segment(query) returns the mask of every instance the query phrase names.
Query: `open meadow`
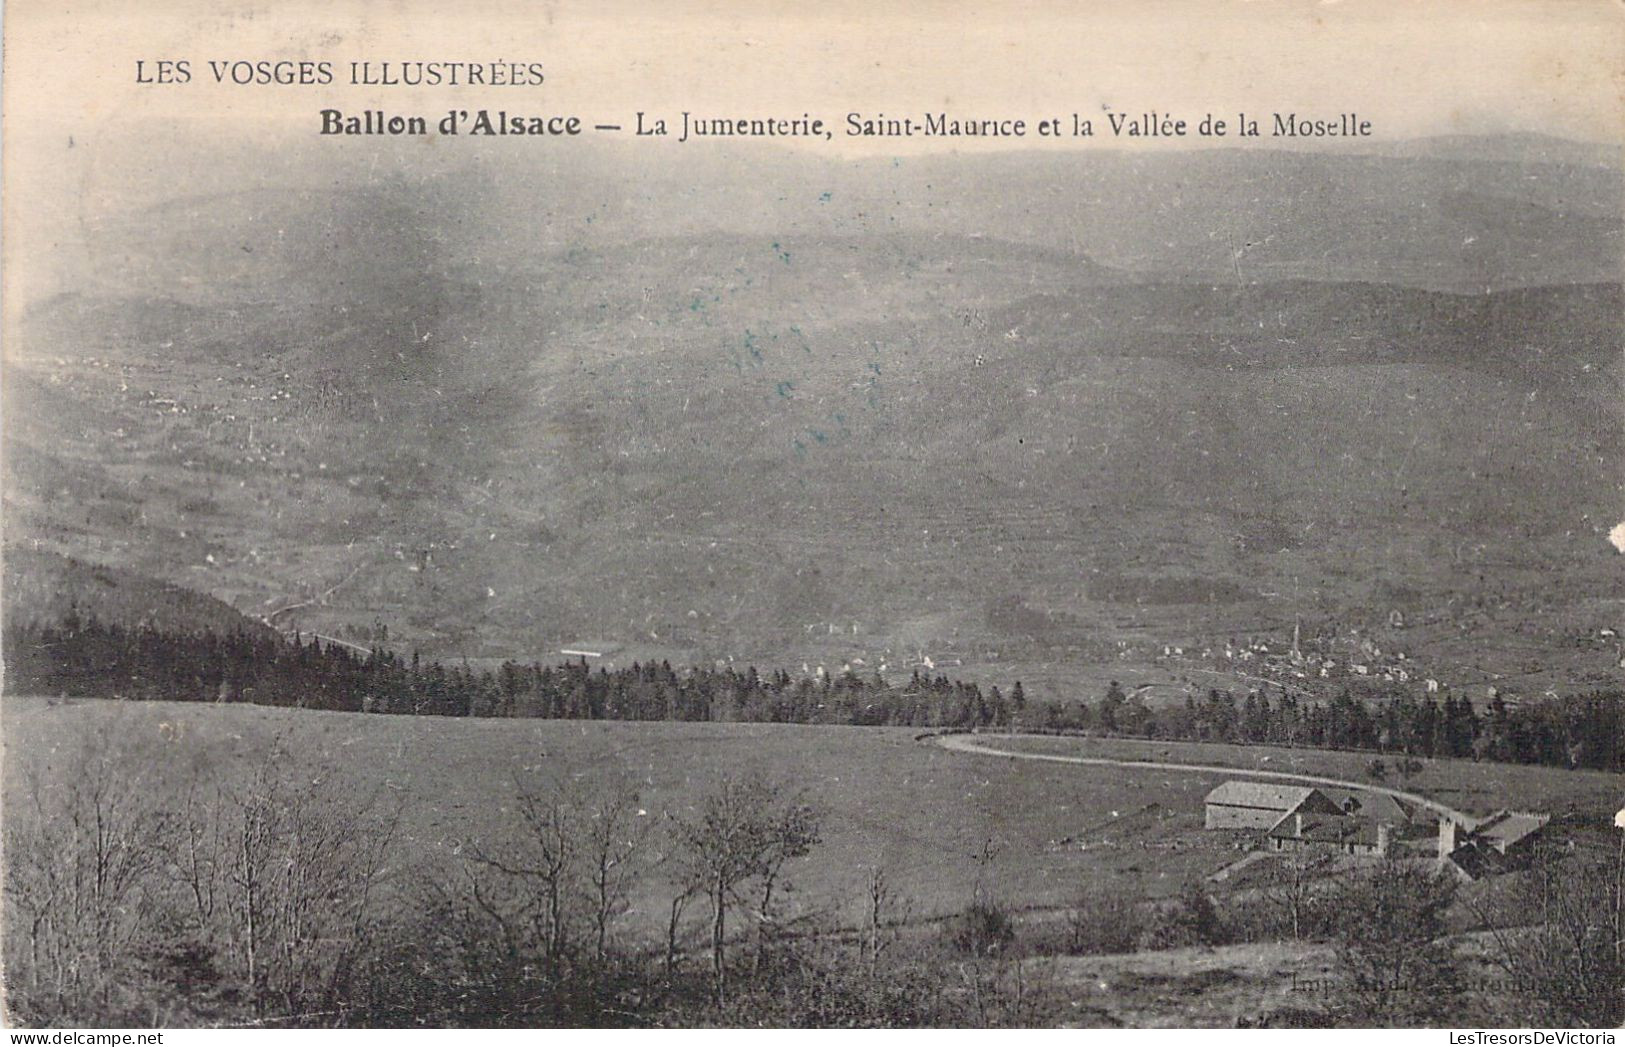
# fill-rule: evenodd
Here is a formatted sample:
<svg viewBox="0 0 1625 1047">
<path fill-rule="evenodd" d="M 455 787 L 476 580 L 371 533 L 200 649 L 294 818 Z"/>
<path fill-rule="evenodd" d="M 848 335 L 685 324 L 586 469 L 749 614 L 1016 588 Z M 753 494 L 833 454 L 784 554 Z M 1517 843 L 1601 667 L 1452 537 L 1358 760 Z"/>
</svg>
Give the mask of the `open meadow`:
<svg viewBox="0 0 1625 1047">
<path fill-rule="evenodd" d="M 1395 770 L 1396 756 L 1367 752 L 1285 748 L 1277 746 L 1103 738 L 1020 736 L 996 739 L 998 748 L 1048 754 L 1123 760 L 1216 765 L 1272 773 L 1293 773 L 1367 782 L 1418 794 L 1469 814 L 1486 814 L 1502 808 L 1534 810 L 1604 825 L 1618 807 L 1625 787 L 1618 776 L 1602 772 L 1458 759 L 1422 759 L 1420 771 L 1405 779 Z M 1383 761 L 1388 770 L 1380 781 L 1370 778 L 1368 766 L 1374 758 Z"/>
<path fill-rule="evenodd" d="M 1202 830 L 1203 796 L 1225 775 L 1161 769 L 1066 765 L 948 751 L 908 729 L 756 724 L 484 720 L 366 715 L 234 705 L 49 700 L 8 696 L 0 712 L 6 742 L 5 797 L 8 818 L 27 819 L 35 780 L 49 793 L 77 768 L 76 756 L 86 745 L 125 754 L 134 785 L 161 807 L 180 808 L 187 789 L 241 788 L 268 751 L 292 754 L 283 773 L 360 807 L 399 809 L 403 817 L 394 864 L 398 871 L 444 869 L 470 849 L 499 842 L 516 831 L 515 797 L 526 787 L 576 780 L 590 790 L 633 781 L 654 842 L 625 927 L 654 934 L 671 891 L 661 868 L 662 824 L 693 812 L 695 800 L 725 776 L 756 770 L 785 783 L 822 814 L 822 842 L 789 870 L 790 903 L 800 914 L 822 912 L 850 926 L 860 915 L 864 883 L 877 866 L 915 921 L 961 912 L 981 887 L 1016 912 L 1068 907 L 1087 891 L 1108 888 L 1135 897 L 1163 898 L 1237 860 L 1245 835 Z M 1506 804 L 1580 810 L 1617 800 L 1618 782 L 1605 775 L 1458 761 L 1429 761 L 1408 787 L 1475 810 Z M 1039 752 L 1236 766 L 1360 778 L 1364 754 L 1079 738 L 989 737 L 997 745 Z"/>
<path fill-rule="evenodd" d="M 1358 779 L 1366 754 L 985 733 L 963 741 L 1008 750 L 1009 756 L 950 748 L 909 728 L 385 716 L 248 705 L 8 697 L 0 704 L 7 839 L 79 839 L 35 832 L 42 819 L 108 817 L 113 865 L 144 855 L 148 830 L 172 841 L 157 864 L 140 872 L 162 895 L 212 883 L 224 899 L 247 884 L 238 852 L 212 851 L 215 872 L 198 879 L 195 848 L 222 839 L 190 819 L 201 805 L 238 811 L 230 847 L 268 843 L 253 833 L 260 801 L 295 813 L 288 870 L 321 875 L 299 849 L 312 841 L 332 855 L 363 853 L 381 846 L 370 906 L 450 936 L 402 946 L 409 964 L 387 968 L 407 989 L 339 998 L 371 1000 L 349 1020 L 390 1024 L 432 1008 L 447 1021 L 490 1022 L 490 1008 L 509 1006 L 457 993 L 478 982 L 480 948 L 502 951 L 492 928 L 434 906 L 444 891 L 481 903 L 485 858 L 538 831 L 524 797 L 560 784 L 591 805 L 634 787 L 644 845 L 629 853 L 633 876 L 614 910 L 609 941 L 624 957 L 640 956 L 660 996 L 639 1005 L 681 1024 L 710 919 L 703 899 L 678 910 L 679 924 L 670 929 L 683 827 L 712 818 L 725 780 L 754 774 L 782 784 L 818 812 L 817 842 L 805 854 L 793 853 L 776 879 L 774 922 L 841 932 L 792 937 L 829 972 L 859 972 L 876 941 L 898 945 L 889 975 L 825 1013 L 814 988 L 784 1021 L 802 1023 L 1231 1026 L 1249 1023 L 1324 1023 L 1349 1008 L 1348 969 L 1331 930 L 1300 935 L 1280 925 L 1283 887 L 1254 832 L 1203 830 L 1203 797 L 1217 782 L 1249 771 L 1267 770 Z M 217 945 L 147 942 L 111 985 L 174 992 L 145 1021 L 211 1025 L 240 1018 L 244 1000 L 232 986 L 255 925 Z M 1405 785 L 1477 809 L 1508 802 L 1580 813 L 1617 800 L 1617 778 L 1569 770 L 1431 761 Z M 1444 894 L 1420 941 L 1450 941 L 1470 982 L 1501 977 L 1487 948 L 1496 943 L 1484 914 L 1517 912 L 1525 878 L 1497 877 Z M 1408 866 L 1337 861 L 1308 874 L 1310 912 L 1360 902 L 1360 885 Z M 728 926 L 730 965 L 741 974 L 765 955 L 743 895 Z M 869 922 L 871 873 L 882 870 L 889 893 L 883 932 Z M 189 990 L 167 964 L 201 952 L 206 990 Z M 926 993 L 908 1007 L 884 995 L 892 976 Z M 1022 756 L 1163 762 L 1170 766 L 1081 765 Z M 1478 1006 L 1513 1007 L 1490 990 L 1465 990 Z M 359 853 L 325 833 L 364 834 Z M 745 1007 L 769 1007 L 778 999 L 771 990 Z M 967 928 L 988 927 L 991 939 L 966 938 Z M 974 924 L 975 913 L 995 913 L 995 923 Z"/>
<path fill-rule="evenodd" d="M 360 715 L 234 705 L 172 703 L 56 702 L 7 696 L 0 717 L 6 742 L 5 797 L 9 814 L 26 819 L 29 778 L 37 767 L 47 785 L 73 768 L 72 757 L 82 743 L 127 749 L 144 779 L 141 786 L 179 803 L 189 782 L 240 784 L 274 745 L 295 754 L 296 769 L 336 795 L 402 805 L 401 865 L 446 863 L 471 844 L 496 841 L 514 831 L 513 799 L 522 785 L 572 779 L 608 783 L 623 776 L 638 783 L 641 807 L 652 824 L 690 811 L 695 798 L 726 775 L 755 770 L 787 783 L 822 813 L 822 843 L 789 873 L 794 903 L 802 912 L 824 909 L 852 921 L 869 871 L 878 865 L 917 919 L 962 911 L 981 882 L 1015 909 L 1066 905 L 1091 882 L 1132 880 L 1137 894 L 1163 895 L 1234 860 L 1232 841 L 1202 830 L 1202 797 L 1217 781 L 1210 776 L 1047 765 L 969 756 L 917 741 L 909 729 L 744 724 L 479 720 Z M 633 908 L 658 921 L 670 890 L 653 867 Z M 1081 834 L 1098 840 L 1088 851 L 1059 842 Z"/>
</svg>

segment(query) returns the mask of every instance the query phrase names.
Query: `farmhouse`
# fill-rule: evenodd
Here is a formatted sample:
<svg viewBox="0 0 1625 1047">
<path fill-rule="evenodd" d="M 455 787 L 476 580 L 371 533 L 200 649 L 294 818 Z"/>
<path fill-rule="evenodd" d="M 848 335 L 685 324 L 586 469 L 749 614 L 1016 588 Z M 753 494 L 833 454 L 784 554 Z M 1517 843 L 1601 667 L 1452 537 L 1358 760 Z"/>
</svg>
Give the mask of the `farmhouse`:
<svg viewBox="0 0 1625 1047">
<path fill-rule="evenodd" d="M 1271 829 L 1289 813 L 1300 811 L 1306 814 L 1340 815 L 1345 812 L 1319 789 L 1311 787 L 1233 780 L 1219 785 L 1206 796 L 1205 829 Z"/>
<path fill-rule="evenodd" d="M 1475 822 L 1464 823 L 1448 818 L 1439 820 L 1438 859 L 1441 864 L 1463 878 L 1471 880 L 1516 869 L 1528 860 L 1551 815 L 1502 810 Z"/>
<path fill-rule="evenodd" d="M 1391 842 L 1391 825 L 1372 818 L 1346 814 L 1323 814 L 1294 811 L 1281 819 L 1267 834 L 1268 846 L 1275 851 L 1304 850 L 1331 850 L 1346 854 L 1383 856 L 1388 853 Z"/>
<path fill-rule="evenodd" d="M 1415 820 L 1417 812 L 1412 806 L 1388 794 L 1364 790 L 1350 789 L 1322 788 L 1322 792 L 1346 814 L 1399 826 L 1412 824 Z"/>
</svg>

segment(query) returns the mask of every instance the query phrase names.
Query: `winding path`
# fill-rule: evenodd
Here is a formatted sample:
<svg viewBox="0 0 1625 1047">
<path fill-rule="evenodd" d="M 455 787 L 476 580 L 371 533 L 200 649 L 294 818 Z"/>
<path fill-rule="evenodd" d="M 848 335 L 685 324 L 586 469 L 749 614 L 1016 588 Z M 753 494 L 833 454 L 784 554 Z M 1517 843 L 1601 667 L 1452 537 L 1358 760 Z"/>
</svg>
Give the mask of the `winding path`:
<svg viewBox="0 0 1625 1047">
<path fill-rule="evenodd" d="M 1458 824 L 1472 824 L 1474 819 L 1464 813 L 1417 794 L 1357 781 L 1277 771 L 1267 771 L 1231 766 L 1116 759 L 1030 752 L 999 748 L 983 740 L 984 736 L 962 734 L 934 735 L 935 743 L 950 750 L 992 756 L 1070 764 L 1148 769 L 1168 771 L 1226 775 L 1323 785 L 1383 794 L 1427 809 Z M 1050 737 L 1040 735 L 1007 735 L 1008 738 L 1033 738 Z"/>
</svg>

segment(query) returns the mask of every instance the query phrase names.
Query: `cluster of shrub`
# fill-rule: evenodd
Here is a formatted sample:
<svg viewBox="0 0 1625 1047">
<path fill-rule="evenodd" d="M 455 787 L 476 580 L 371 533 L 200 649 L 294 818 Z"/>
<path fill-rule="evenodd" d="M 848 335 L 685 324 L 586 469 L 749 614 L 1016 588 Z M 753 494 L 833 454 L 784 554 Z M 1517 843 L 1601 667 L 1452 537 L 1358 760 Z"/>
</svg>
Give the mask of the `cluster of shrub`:
<svg viewBox="0 0 1625 1047">
<path fill-rule="evenodd" d="M 1294 979 L 1294 991 L 1303 994 L 1283 1020 L 1294 1023 L 1379 1026 L 1448 1025 L 1470 1008 L 1489 1024 L 1543 1024 L 1611 1028 L 1625 1018 L 1625 966 L 1613 941 L 1613 929 L 1596 914 L 1616 912 L 1622 888 L 1605 847 L 1590 839 L 1585 847 L 1553 846 L 1537 852 L 1530 867 L 1500 883 L 1470 887 L 1426 862 L 1396 857 L 1369 863 L 1347 863 L 1326 852 L 1271 856 L 1257 881 L 1216 897 L 1201 884 L 1189 882 L 1174 898 L 1138 901 L 1127 884 L 1105 884 L 1086 890 L 1050 945 L 1073 955 L 1268 942 L 1318 942 L 1330 946 L 1331 964 Z"/>
<path fill-rule="evenodd" d="M 863 886 L 838 902 L 808 897 L 791 881 L 819 856 L 823 817 L 807 799 L 759 773 L 722 776 L 686 806 L 660 817 L 626 779 L 517 779 L 480 832 L 436 849 L 406 844 L 407 813 L 276 747 L 243 767 L 205 752 L 178 762 L 115 730 L 25 758 L 7 798 L 4 945 L 8 1017 L 21 1026 L 603 1027 L 608 1026 L 1026 1026 L 1116 1020 L 1085 1005 L 1066 981 L 1063 956 L 1276 941 L 1326 942 L 1333 969 L 1289 1010 L 1238 1016 L 1238 1021 L 1392 1026 L 1451 1023 L 1465 1003 L 1503 1024 L 1614 1027 L 1625 1017 L 1625 983 L 1608 920 L 1620 898 L 1610 862 L 1592 852 L 1556 852 L 1469 915 L 1478 960 L 1499 967 L 1515 990 L 1490 997 L 1474 990 L 1450 932 L 1461 928 L 1459 885 L 1421 862 L 1391 861 L 1355 868 L 1313 854 L 1282 858 L 1262 882 L 1215 897 L 1199 882 L 1166 899 L 1145 899 L 1134 881 L 1097 882 L 1063 913 L 1018 915 L 984 879 L 962 914 L 945 920 L 915 920 L 880 868 L 855 871 Z"/>
<path fill-rule="evenodd" d="M 1014 958 L 933 930 L 911 939 L 907 911 L 878 869 L 868 870 L 862 920 L 793 891 L 792 874 L 820 842 L 821 813 L 781 783 L 756 773 L 722 777 L 679 812 L 650 817 L 632 783 L 608 775 L 581 782 L 526 778 L 492 804 L 501 817 L 441 849 L 406 845 L 403 808 L 370 798 L 280 747 L 236 769 L 229 758 L 186 767 L 109 732 L 29 761 L 7 801 L 4 942 L 8 1017 L 23 1026 L 347 1026 L 351 1027 L 860 1026 L 1031 1025 L 1053 1021 Z"/>
</svg>

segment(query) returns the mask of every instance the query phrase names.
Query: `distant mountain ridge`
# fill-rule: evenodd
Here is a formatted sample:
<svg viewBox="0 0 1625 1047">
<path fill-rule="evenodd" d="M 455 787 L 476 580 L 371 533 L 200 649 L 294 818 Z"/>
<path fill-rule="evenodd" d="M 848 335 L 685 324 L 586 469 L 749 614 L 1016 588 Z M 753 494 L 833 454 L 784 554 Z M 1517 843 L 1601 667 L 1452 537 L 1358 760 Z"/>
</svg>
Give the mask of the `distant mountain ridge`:
<svg viewBox="0 0 1625 1047">
<path fill-rule="evenodd" d="M 591 144 L 538 156 L 479 146 L 433 153 L 368 142 L 304 144 L 228 156 L 202 167 L 184 195 L 126 159 L 115 140 L 96 167 L 99 200 L 131 202 L 43 231 L 54 247 L 40 271 L 60 270 L 59 287 L 99 294 L 207 294 L 220 286 L 347 287 L 364 297 L 367 268 L 381 259 L 418 270 L 493 265 L 664 238 L 982 237 L 1052 250 L 1140 274 L 1196 279 L 1305 278 L 1380 282 L 1461 291 L 1620 279 L 1623 158 L 1603 147 L 1535 136 L 1461 137 L 1375 144 L 1363 152 L 1257 149 L 1025 152 L 840 160 L 777 149 L 668 147 L 654 164 L 636 146 Z"/>
<path fill-rule="evenodd" d="M 267 626 L 250 619 L 224 602 L 184 587 L 148 578 L 129 570 L 91 563 L 18 544 L 8 544 L 0 554 L 4 620 L 57 626 L 70 617 L 130 628 L 147 626 L 170 633 L 212 632 L 218 634 L 270 632 Z"/>
<path fill-rule="evenodd" d="M 1280 621 L 1287 593 L 1318 615 L 1361 618 L 1406 592 L 1407 608 L 1446 619 L 1475 601 L 1585 600 L 1620 588 L 1606 541 L 1622 491 L 1620 168 L 1534 145 L 1442 142 L 1394 156 L 1241 152 L 931 157 L 845 163 L 764 151 L 746 179 L 709 153 L 633 170 L 608 151 L 524 169 L 495 153 L 461 176 L 437 159 L 383 183 L 355 178 L 361 153 L 333 153 L 302 178 L 339 180 L 322 192 L 279 172 L 238 193 L 187 196 L 92 222 L 73 291 L 35 301 L 7 351 L 5 516 L 13 539 L 205 590 L 254 617 L 297 603 L 296 623 L 330 632 L 383 618 L 398 641 L 440 655 L 537 654 L 579 635 L 654 643 L 774 664 L 932 648 L 1050 658 L 1103 649 L 1155 609 L 1164 628 L 1245 630 Z"/>
</svg>

